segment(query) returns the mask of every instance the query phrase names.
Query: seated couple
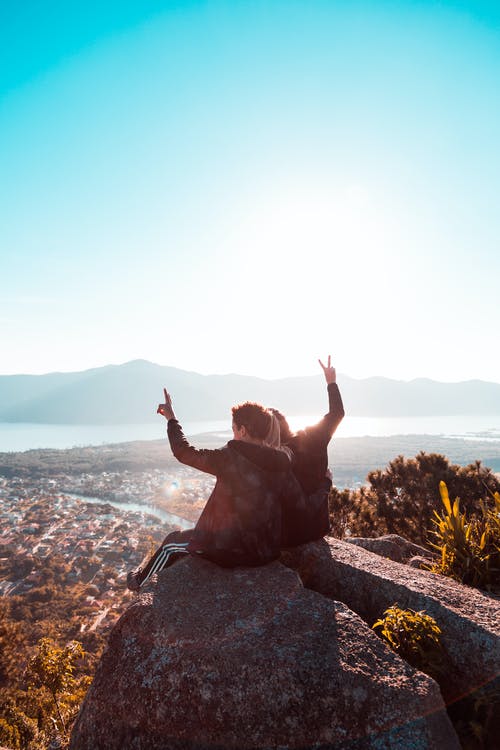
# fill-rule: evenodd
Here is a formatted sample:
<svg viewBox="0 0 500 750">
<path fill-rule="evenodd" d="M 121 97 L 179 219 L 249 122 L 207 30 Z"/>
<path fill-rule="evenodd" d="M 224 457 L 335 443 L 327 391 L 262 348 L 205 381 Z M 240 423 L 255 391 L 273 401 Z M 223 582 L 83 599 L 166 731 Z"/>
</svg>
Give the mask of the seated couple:
<svg viewBox="0 0 500 750">
<path fill-rule="evenodd" d="M 164 390 L 165 400 L 156 411 L 167 419 L 168 437 L 173 454 L 180 462 L 216 476 L 216 484 L 194 529 L 171 532 L 145 566 L 129 573 L 127 577 L 127 588 L 136 591 L 151 577 L 185 554 L 200 555 L 224 567 L 263 565 L 278 558 L 282 548 L 294 546 L 321 538 L 329 532 L 328 495 L 331 484 L 328 469 L 327 445 L 344 415 L 343 405 L 336 381 L 336 374 L 329 355 L 327 366 L 320 362 L 327 383 L 329 411 L 318 424 L 293 434 L 285 418 L 279 411 L 248 402 L 232 409 L 234 439 L 221 449 L 196 449 L 188 443 L 173 410 L 170 395 Z"/>
</svg>

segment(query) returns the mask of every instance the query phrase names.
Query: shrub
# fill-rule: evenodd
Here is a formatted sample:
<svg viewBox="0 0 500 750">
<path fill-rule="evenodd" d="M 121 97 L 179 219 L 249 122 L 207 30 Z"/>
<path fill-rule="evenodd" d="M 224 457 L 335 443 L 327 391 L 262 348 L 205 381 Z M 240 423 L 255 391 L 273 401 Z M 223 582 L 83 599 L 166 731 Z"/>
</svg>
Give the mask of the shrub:
<svg viewBox="0 0 500 750">
<path fill-rule="evenodd" d="M 460 501 L 458 497 L 451 504 L 446 483 L 441 480 L 439 488 L 444 511 L 439 514 L 435 511 L 432 521 L 435 528 L 431 531 L 436 541 L 431 544 L 440 554 L 439 561 L 430 568 L 434 572 L 443 574 L 469 585 L 490 589 L 500 585 L 500 496 L 498 492 L 492 493 L 493 508 L 484 501 L 479 501 L 479 513 L 472 513 L 469 518 L 466 513 L 460 511 Z"/>
<path fill-rule="evenodd" d="M 341 538 L 348 536 L 358 536 L 375 537 L 384 534 L 398 534 L 415 543 L 426 546 L 430 543 L 429 524 L 435 510 L 440 511 L 439 481 L 444 479 L 452 495 L 460 495 L 463 507 L 467 513 L 479 513 L 481 502 L 486 502 L 496 492 L 500 492 L 500 480 L 478 460 L 464 467 L 452 463 L 444 455 L 421 452 L 414 458 L 406 458 L 401 455 L 392 460 L 385 469 L 369 472 L 366 486 L 351 490 L 339 490 L 332 488 L 329 499 L 329 509 L 332 526 L 332 535 Z"/>
<path fill-rule="evenodd" d="M 1 716 L 0 719 L 0 743 L 7 745 L 14 750 L 17 750 L 21 747 L 20 742 L 20 734 L 18 729 Z"/>
<path fill-rule="evenodd" d="M 375 631 L 380 627 L 380 635 L 396 653 L 417 669 L 435 677 L 442 673 L 443 663 L 442 647 L 440 641 L 441 630 L 434 619 L 423 611 L 416 612 L 410 609 L 403 609 L 396 604 L 384 611 L 384 617 L 376 621 L 372 627 Z"/>
<path fill-rule="evenodd" d="M 500 490 L 500 483 L 493 473 L 478 461 L 465 467 L 451 464 L 445 456 L 420 452 L 415 458 L 409 459 L 399 456 L 392 460 L 385 470 L 377 470 L 368 474 L 369 494 L 372 500 L 380 533 L 396 533 L 418 544 L 429 544 L 429 520 L 440 506 L 438 490 L 440 480 L 445 480 L 452 494 L 460 494 L 466 512 L 477 512 L 481 498 L 486 499 L 493 493 Z"/>
<path fill-rule="evenodd" d="M 350 529 L 349 523 L 354 507 L 353 492 L 348 489 L 338 490 L 334 485 L 330 491 L 328 499 L 328 505 L 330 525 L 330 535 L 340 539 L 344 538 Z"/>
<path fill-rule="evenodd" d="M 37 740 L 40 737 L 35 720 L 27 716 L 22 709 L 17 706 L 14 699 L 4 693 L 0 698 L 0 743 L 16 750 L 34 750 L 39 747 Z"/>
<path fill-rule="evenodd" d="M 77 686 L 77 682 L 74 676 L 75 662 L 83 657 L 84 653 L 81 644 L 76 641 L 69 642 L 64 648 L 58 648 L 50 638 L 43 638 L 39 641 L 36 653 L 29 661 L 28 670 L 29 681 L 31 685 L 36 687 L 40 686 L 46 689 L 52 698 L 59 722 L 59 729 L 66 731 L 66 723 L 62 714 L 61 697 L 71 696 L 72 692 Z"/>
</svg>

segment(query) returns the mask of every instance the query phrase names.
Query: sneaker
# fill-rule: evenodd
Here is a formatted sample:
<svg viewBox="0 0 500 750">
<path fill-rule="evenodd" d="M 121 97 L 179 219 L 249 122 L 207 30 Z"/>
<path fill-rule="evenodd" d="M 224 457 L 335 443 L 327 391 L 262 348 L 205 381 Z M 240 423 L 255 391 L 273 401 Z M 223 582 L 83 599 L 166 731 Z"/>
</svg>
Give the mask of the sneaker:
<svg viewBox="0 0 500 750">
<path fill-rule="evenodd" d="M 140 577 L 141 579 L 142 568 L 139 567 L 135 570 L 129 571 L 127 575 L 127 588 L 131 591 L 136 592 L 140 591 L 141 583 Z"/>
</svg>

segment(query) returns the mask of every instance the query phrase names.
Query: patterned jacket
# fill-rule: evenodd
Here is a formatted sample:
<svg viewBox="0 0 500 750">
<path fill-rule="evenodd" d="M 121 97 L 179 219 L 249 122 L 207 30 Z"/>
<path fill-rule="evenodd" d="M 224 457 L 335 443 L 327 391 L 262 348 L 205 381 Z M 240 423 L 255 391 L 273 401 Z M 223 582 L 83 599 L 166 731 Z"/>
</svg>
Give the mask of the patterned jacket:
<svg viewBox="0 0 500 750">
<path fill-rule="evenodd" d="M 263 565 L 279 557 L 282 538 L 282 520 L 284 515 L 299 513 L 305 510 L 305 496 L 296 478 L 292 473 L 290 460 L 285 453 L 271 448 L 232 439 L 224 448 L 214 450 L 196 449 L 188 443 L 177 420 L 168 420 L 168 436 L 173 454 L 181 462 L 217 477 L 216 484 L 195 527 L 188 549 L 192 553 L 199 553 L 216 563 L 227 567 Z"/>
</svg>

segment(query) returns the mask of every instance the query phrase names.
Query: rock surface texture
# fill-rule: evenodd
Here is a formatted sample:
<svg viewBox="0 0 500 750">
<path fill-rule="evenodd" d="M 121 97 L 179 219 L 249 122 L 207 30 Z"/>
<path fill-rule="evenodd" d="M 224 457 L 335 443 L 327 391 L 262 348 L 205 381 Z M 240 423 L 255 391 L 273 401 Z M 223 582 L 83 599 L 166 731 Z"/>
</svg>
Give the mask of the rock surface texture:
<svg viewBox="0 0 500 750">
<path fill-rule="evenodd" d="M 429 561 L 433 559 L 434 555 L 428 550 L 423 547 L 413 543 L 396 534 L 390 534 L 375 538 L 351 537 L 343 541 L 356 545 L 374 553 L 392 560 L 396 562 L 409 563 L 411 559 L 417 556 L 427 559 Z"/>
<path fill-rule="evenodd" d="M 296 573 L 277 562 L 264 567 L 228 570 L 191 557 L 162 572 L 156 585 L 127 610 L 115 627 L 73 731 L 70 750 L 258 750 L 331 750 L 398 749 L 412 750 L 460 748 L 436 683 L 401 660 L 348 608 L 304 587 Z M 365 552 L 350 545 L 352 552 Z"/>
<path fill-rule="evenodd" d="M 495 690 L 500 682 L 500 609 L 498 600 L 475 589 L 458 583 L 449 578 L 387 560 L 356 545 L 331 538 L 283 552 L 282 561 L 298 572 L 305 586 L 335 600 L 341 601 L 371 625 L 383 614 L 384 610 L 396 603 L 401 607 L 425 611 L 435 619 L 442 631 L 441 639 L 445 652 L 448 668 L 441 687 L 446 702 L 450 703 L 471 694 L 485 686 Z"/>
</svg>

